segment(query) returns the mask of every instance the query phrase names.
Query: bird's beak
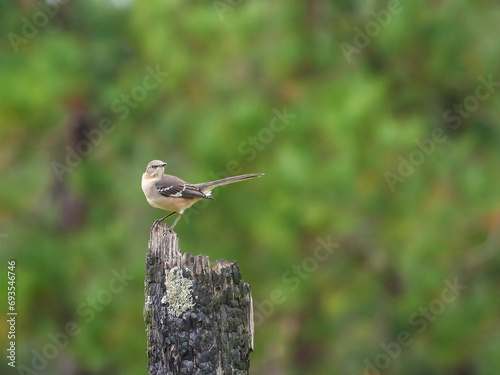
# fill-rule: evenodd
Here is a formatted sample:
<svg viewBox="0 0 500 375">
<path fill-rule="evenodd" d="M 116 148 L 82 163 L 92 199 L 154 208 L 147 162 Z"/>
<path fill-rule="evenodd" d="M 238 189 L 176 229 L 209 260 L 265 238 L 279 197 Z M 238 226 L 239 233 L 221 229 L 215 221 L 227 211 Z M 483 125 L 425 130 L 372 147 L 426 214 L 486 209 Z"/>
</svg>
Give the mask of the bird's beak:
<svg viewBox="0 0 500 375">
<path fill-rule="evenodd" d="M 164 162 L 161 166 L 163 167 L 167 165 L 168 164 Z"/>
</svg>

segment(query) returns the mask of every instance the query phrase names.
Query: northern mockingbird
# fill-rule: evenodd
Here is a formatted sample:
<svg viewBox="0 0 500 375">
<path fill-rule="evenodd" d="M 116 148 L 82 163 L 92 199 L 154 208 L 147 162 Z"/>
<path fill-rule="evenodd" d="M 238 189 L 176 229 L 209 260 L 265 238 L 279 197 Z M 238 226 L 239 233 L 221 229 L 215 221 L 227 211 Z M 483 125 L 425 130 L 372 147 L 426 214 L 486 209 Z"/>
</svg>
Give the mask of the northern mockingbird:
<svg viewBox="0 0 500 375">
<path fill-rule="evenodd" d="M 172 230 L 187 208 L 202 199 L 215 199 L 211 197 L 211 190 L 216 187 L 263 176 L 263 173 L 258 173 L 235 176 L 209 182 L 195 184 L 191 184 L 175 176 L 164 174 L 164 170 L 166 163 L 160 160 L 153 160 L 148 164 L 145 172 L 142 176 L 141 186 L 144 193 L 149 204 L 153 207 L 173 212 L 160 219 L 155 220 L 151 229 L 152 229 L 161 222 L 176 213 L 180 214 L 167 230 Z"/>
</svg>

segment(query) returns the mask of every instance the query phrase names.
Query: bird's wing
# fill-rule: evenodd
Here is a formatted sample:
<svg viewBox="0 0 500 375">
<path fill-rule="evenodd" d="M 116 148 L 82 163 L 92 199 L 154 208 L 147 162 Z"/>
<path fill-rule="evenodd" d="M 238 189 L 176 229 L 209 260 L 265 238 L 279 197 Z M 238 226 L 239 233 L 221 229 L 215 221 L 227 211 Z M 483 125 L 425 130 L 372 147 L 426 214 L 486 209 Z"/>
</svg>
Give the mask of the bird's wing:
<svg viewBox="0 0 500 375">
<path fill-rule="evenodd" d="M 196 186 L 188 183 L 174 176 L 168 175 L 163 175 L 161 179 L 155 184 L 157 191 L 162 195 L 167 197 L 190 198 L 202 198 L 213 199 L 210 195 L 204 193 Z"/>
</svg>

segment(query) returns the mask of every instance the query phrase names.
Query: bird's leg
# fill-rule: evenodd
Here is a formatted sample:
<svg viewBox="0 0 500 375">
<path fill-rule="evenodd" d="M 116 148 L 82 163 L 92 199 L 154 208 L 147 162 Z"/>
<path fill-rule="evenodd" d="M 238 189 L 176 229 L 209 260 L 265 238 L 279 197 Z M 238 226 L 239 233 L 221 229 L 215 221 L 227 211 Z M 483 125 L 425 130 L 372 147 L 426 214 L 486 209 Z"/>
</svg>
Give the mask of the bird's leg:
<svg viewBox="0 0 500 375">
<path fill-rule="evenodd" d="M 173 229 L 179 220 L 182 216 L 184 212 L 182 209 L 179 213 L 179 215 L 173 223 L 168 229 L 167 227 L 167 230 L 172 231 L 173 231 Z"/>
<path fill-rule="evenodd" d="M 156 226 L 169 217 L 175 214 L 176 213 L 175 211 L 171 213 L 160 219 L 155 220 L 150 230 L 153 230 Z"/>
</svg>

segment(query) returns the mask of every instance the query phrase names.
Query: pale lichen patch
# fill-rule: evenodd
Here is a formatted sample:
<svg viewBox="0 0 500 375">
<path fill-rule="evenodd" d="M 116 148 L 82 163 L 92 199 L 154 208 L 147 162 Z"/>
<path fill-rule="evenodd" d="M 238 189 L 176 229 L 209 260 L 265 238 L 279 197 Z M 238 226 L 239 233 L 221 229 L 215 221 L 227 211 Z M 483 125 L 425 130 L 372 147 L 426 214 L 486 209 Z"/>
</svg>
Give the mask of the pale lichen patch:
<svg viewBox="0 0 500 375">
<path fill-rule="evenodd" d="M 176 316 L 180 316 L 184 312 L 189 310 L 194 307 L 193 297 L 192 295 L 193 281 L 182 276 L 181 270 L 175 267 L 170 270 L 165 270 L 166 279 L 165 280 L 165 285 L 168 293 L 162 299 L 162 303 L 168 302 L 168 313 Z"/>
</svg>

